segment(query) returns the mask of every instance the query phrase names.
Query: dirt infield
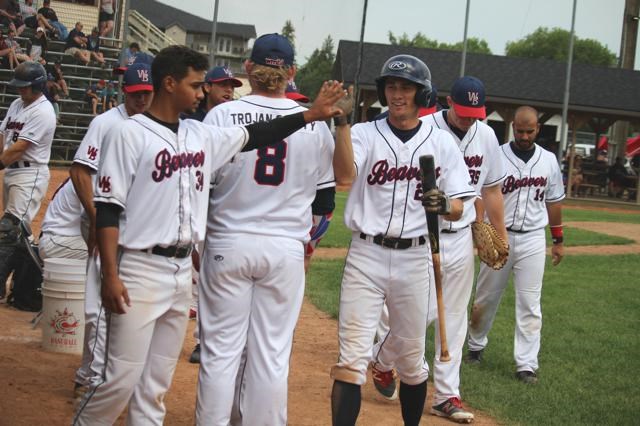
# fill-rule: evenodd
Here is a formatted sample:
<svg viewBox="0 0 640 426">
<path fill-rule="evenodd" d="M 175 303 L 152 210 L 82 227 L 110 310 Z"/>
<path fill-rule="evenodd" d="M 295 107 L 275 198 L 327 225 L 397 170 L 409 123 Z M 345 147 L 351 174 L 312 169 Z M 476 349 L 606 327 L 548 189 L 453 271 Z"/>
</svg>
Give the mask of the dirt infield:
<svg viewBox="0 0 640 426">
<path fill-rule="evenodd" d="M 0 400 L 0 425 L 33 425 L 37 424 L 60 425 L 69 424 L 72 414 L 72 391 L 74 372 L 80 361 L 80 356 L 44 352 L 41 345 L 41 330 L 32 328 L 29 322 L 34 315 L 21 312 L 0 304 L 0 369 L 0 387 L 3 391 Z M 330 425 L 330 401 L 331 381 L 329 377 L 330 368 L 337 358 L 337 323 L 306 301 L 296 331 L 289 383 L 289 425 Z M 197 366 L 188 363 L 187 359 L 193 347 L 192 332 L 195 322 L 191 321 L 171 390 L 166 396 L 167 410 L 166 425 L 194 425 L 195 394 L 197 377 Z M 363 403 L 358 425 L 397 425 L 402 424 L 398 402 L 387 402 L 377 395 L 371 384 L 367 383 L 363 392 Z M 640 225 L 576 223 L 571 225 L 604 232 L 620 235 L 640 241 Z M 53 170 L 49 194 L 66 178 L 66 170 Z M 476 416 L 475 424 L 484 425 L 498 424 L 494 420 L 473 409 Z M 320 255 L 331 257 L 344 256 L 344 250 L 320 250 Z M 426 414 L 423 424 L 453 424 Z M 639 244 L 624 246 L 610 246 L 629 248 L 633 252 L 639 252 Z M 33 232 L 39 233 L 39 218 Z M 431 400 L 432 387 L 430 383 L 428 406 Z M 603 246 L 599 246 L 596 253 L 603 254 Z"/>
</svg>

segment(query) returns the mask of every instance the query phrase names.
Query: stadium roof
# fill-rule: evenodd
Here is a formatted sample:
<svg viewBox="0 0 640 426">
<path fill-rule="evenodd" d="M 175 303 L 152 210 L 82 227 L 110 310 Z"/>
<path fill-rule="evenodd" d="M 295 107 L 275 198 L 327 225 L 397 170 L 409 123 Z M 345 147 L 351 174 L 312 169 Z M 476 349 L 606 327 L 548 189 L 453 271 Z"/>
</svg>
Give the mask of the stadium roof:
<svg viewBox="0 0 640 426">
<path fill-rule="evenodd" d="M 495 109 L 501 105 L 517 106 L 527 104 L 549 112 L 562 111 L 566 67 L 566 63 L 543 59 L 523 58 L 469 53 L 466 59 L 466 74 L 476 76 L 485 83 L 487 106 Z M 573 63 L 569 107 L 570 112 L 578 112 L 593 116 L 638 121 L 640 117 L 640 71 Z M 437 87 L 439 96 L 448 95 L 452 85 L 459 74 L 461 53 L 457 51 L 404 47 L 384 44 L 364 43 L 359 87 L 365 90 L 375 90 L 375 80 L 387 58 L 401 53 L 413 55 L 423 60 L 430 68 L 433 84 Z M 354 83 L 359 47 L 358 42 L 340 40 L 332 77 L 350 83 Z"/>
</svg>

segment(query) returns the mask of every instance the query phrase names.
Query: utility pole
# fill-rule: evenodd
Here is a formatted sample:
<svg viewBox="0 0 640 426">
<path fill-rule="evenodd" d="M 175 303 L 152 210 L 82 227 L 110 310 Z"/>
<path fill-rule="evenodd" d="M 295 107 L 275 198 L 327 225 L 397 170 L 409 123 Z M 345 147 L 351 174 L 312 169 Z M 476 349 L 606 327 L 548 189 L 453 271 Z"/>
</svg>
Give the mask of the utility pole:
<svg viewBox="0 0 640 426">
<path fill-rule="evenodd" d="M 213 67 L 215 66 L 214 59 L 215 61 L 215 53 L 217 48 L 216 45 L 216 34 L 217 26 L 218 8 L 219 0 L 215 0 L 214 5 L 214 12 L 212 25 L 211 40 L 209 50 L 209 58 L 210 66 Z"/>
<path fill-rule="evenodd" d="M 467 47 L 468 38 L 467 36 L 468 30 L 468 26 L 470 7 L 470 0 L 467 0 L 466 4 L 465 23 L 464 27 L 463 44 L 460 73 L 460 77 L 463 77 L 465 74 Z"/>
<path fill-rule="evenodd" d="M 570 36 L 569 51 L 566 72 L 564 94 L 562 114 L 561 135 L 561 142 L 558 148 L 557 157 L 560 164 L 562 161 L 562 153 L 567 145 L 567 130 L 566 130 L 568 118 L 568 106 L 570 94 L 571 73 L 572 69 L 573 52 L 575 33 L 575 21 L 577 0 L 573 0 L 573 6 Z M 573 132 L 575 133 L 576 129 L 572 128 Z"/>
</svg>

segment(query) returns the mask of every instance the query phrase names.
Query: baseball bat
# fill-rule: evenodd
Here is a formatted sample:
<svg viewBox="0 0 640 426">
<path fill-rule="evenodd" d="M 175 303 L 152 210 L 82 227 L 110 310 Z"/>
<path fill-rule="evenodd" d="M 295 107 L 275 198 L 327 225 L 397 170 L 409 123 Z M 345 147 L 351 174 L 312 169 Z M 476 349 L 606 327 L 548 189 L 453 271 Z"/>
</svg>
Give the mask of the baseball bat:
<svg viewBox="0 0 640 426">
<path fill-rule="evenodd" d="M 425 211 L 432 256 L 437 303 L 439 333 L 441 346 L 440 357 L 440 361 L 445 362 L 450 361 L 450 355 L 448 349 L 445 321 L 445 311 L 442 296 L 442 280 L 439 241 L 439 233 L 438 214 Z M 424 192 L 431 190 L 436 188 L 436 181 L 434 159 L 432 155 L 423 155 L 419 159 L 422 176 L 422 188 Z"/>
</svg>

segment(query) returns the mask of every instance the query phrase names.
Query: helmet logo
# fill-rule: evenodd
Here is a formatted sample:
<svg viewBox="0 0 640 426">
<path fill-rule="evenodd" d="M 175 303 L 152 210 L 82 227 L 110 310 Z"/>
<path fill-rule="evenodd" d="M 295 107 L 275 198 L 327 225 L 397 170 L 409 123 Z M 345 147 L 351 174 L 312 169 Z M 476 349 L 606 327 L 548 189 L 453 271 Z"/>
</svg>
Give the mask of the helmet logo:
<svg viewBox="0 0 640 426">
<path fill-rule="evenodd" d="M 407 68 L 407 64 L 404 62 L 398 61 L 394 61 L 389 64 L 388 67 L 391 70 L 398 71 L 403 70 Z"/>
</svg>

